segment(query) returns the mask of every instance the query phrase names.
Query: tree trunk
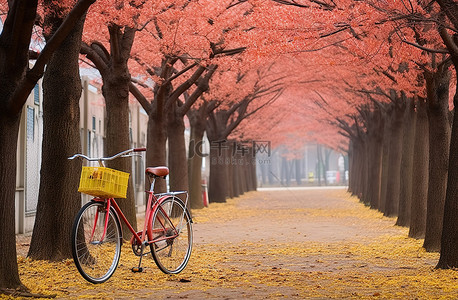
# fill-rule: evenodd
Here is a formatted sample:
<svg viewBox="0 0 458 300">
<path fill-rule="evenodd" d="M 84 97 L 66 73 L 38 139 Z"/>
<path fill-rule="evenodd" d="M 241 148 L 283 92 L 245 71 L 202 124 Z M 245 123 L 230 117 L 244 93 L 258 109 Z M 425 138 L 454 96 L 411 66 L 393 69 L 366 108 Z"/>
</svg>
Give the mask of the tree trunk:
<svg viewBox="0 0 458 300">
<path fill-rule="evenodd" d="M 81 166 L 81 160 L 69 161 L 68 157 L 81 152 L 79 103 L 81 95 L 82 86 L 79 71 L 79 54 L 84 20 L 82 18 L 60 46 L 54 53 L 47 66 L 43 81 L 43 142 L 41 175 L 36 218 L 28 256 L 35 259 L 44 259 L 57 261 L 72 257 L 70 237 L 74 218 L 81 206 L 81 198 L 78 189 Z M 59 26 L 60 20 L 52 20 L 56 23 L 49 24 L 54 30 Z"/>
<path fill-rule="evenodd" d="M 187 115 L 191 126 L 191 133 L 189 150 L 188 155 L 189 153 L 189 191 L 191 204 L 191 208 L 203 208 L 204 206 L 202 195 L 202 160 L 204 155 L 202 151 L 203 139 L 206 123 L 206 109 L 207 105 L 205 103 L 197 110 L 190 110 Z"/>
<path fill-rule="evenodd" d="M 245 178 L 245 192 L 251 191 L 252 189 L 253 184 L 252 181 L 253 178 L 251 176 L 252 174 L 251 169 L 249 163 L 249 161 L 246 156 L 244 161 L 245 163 L 245 165 L 243 167 L 243 171 Z"/>
<path fill-rule="evenodd" d="M 167 125 L 168 110 L 167 101 L 172 92 L 172 87 L 170 83 L 166 83 L 162 85 L 156 84 L 154 91 L 154 99 L 148 110 L 147 146 L 146 161 L 147 167 L 167 166 Z M 176 59 L 163 58 L 161 64 L 161 73 L 160 77 L 166 82 L 172 74 L 173 65 Z M 167 185 L 166 180 L 157 177 L 154 189 L 155 193 L 162 193 L 167 191 Z M 150 188 L 149 183 L 146 183 L 146 190 Z"/>
<path fill-rule="evenodd" d="M 372 209 L 379 209 L 381 189 L 382 165 L 382 147 L 383 143 L 382 140 L 383 132 L 381 134 L 373 138 L 371 144 L 371 164 L 369 169 L 368 178 L 370 188 L 368 188 L 369 198 L 368 203 Z"/>
<path fill-rule="evenodd" d="M 166 129 L 166 121 L 162 113 L 157 114 L 153 111 L 149 116 L 148 122 L 147 135 L 147 142 L 146 165 L 147 167 L 166 166 L 166 144 L 167 140 Z M 166 182 L 164 179 L 158 178 L 155 184 L 155 192 L 158 193 L 166 192 L 167 190 Z M 149 191 L 149 184 L 147 183 L 146 187 Z"/>
<path fill-rule="evenodd" d="M 364 143 L 361 138 L 357 138 L 359 139 L 353 141 L 353 150 L 352 157 L 353 163 L 352 170 L 353 190 L 352 188 L 353 195 L 355 195 L 360 199 L 363 197 L 362 192 L 362 188 L 364 176 L 362 176 L 364 169 L 365 158 Z"/>
<path fill-rule="evenodd" d="M 448 67 L 433 74 L 426 74 L 426 78 L 428 97 L 427 101 L 429 105 L 427 109 L 429 121 L 429 175 L 426 226 L 425 238 L 423 247 L 429 252 L 439 251 L 440 247 L 442 231 L 447 181 L 449 152 L 450 148 L 450 126 L 448 120 L 449 109 L 448 102 L 449 95 L 450 73 Z"/>
<path fill-rule="evenodd" d="M 369 167 L 371 163 L 372 158 L 370 148 L 371 148 L 370 143 L 367 132 L 366 134 L 365 132 L 364 139 L 364 148 L 361 150 L 364 151 L 364 158 L 363 165 L 364 163 L 362 178 L 362 188 L 360 201 L 365 205 L 368 206 L 370 205 L 369 193 L 370 183 L 369 173 L 370 171 Z"/>
<path fill-rule="evenodd" d="M 406 100 L 402 97 L 398 99 L 394 110 L 392 114 L 391 127 L 391 134 L 389 156 L 389 174 L 387 182 L 387 191 L 384 214 L 386 216 L 395 216 L 398 214 L 398 210 L 400 190 L 400 173 L 402 149 L 402 137 L 404 122 L 404 115 L 405 103 L 399 103 Z"/>
<path fill-rule="evenodd" d="M 227 172 L 227 192 L 226 196 L 229 198 L 233 198 L 238 196 L 238 181 L 236 165 L 236 158 L 234 154 L 235 148 L 235 143 L 234 141 L 230 141 L 228 147 L 228 151 L 225 152 L 227 165 L 226 164 Z M 231 153 L 231 155 L 228 154 Z"/>
<path fill-rule="evenodd" d="M 246 169 L 248 181 L 248 191 L 255 191 L 257 187 L 257 183 L 256 164 L 256 155 L 255 150 L 253 147 L 249 147 L 249 155 L 246 160 Z"/>
<path fill-rule="evenodd" d="M 261 182 L 262 186 L 266 185 L 268 183 L 267 178 L 268 180 L 268 175 L 266 166 L 267 165 L 263 162 L 259 164 L 260 168 L 261 178 Z"/>
<path fill-rule="evenodd" d="M 29 63 L 28 55 L 31 35 L 36 20 L 37 0 L 27 1 L 8 1 L 9 7 L 6 19 L 4 19 L 2 31 L 0 35 L 0 155 L 1 159 L 0 166 L 0 187 L 2 191 L 0 198 L 0 252 L 4 258 L 0 260 L 0 288 L 13 289 L 20 291 L 28 291 L 20 282 L 18 274 L 15 239 L 14 217 L 15 213 L 15 193 L 17 142 L 21 110 L 29 93 L 43 73 L 42 68 L 49 61 L 49 56 L 40 56 L 38 61 L 26 81 L 24 76 Z M 72 20 L 66 23 L 52 46 L 46 45 L 47 54 L 51 54 L 60 43 L 60 39 L 66 36 L 73 25 L 75 19 L 79 19 L 85 12 L 91 1 L 83 1 L 74 14 Z"/>
<path fill-rule="evenodd" d="M 188 173 L 190 205 L 192 209 L 200 209 L 204 207 L 202 196 L 202 160 L 203 156 L 202 149 L 202 144 L 205 127 L 205 119 L 199 117 L 198 111 L 190 111 L 188 114 L 188 118 L 190 122 L 191 130 L 188 157 Z"/>
<path fill-rule="evenodd" d="M 428 128 L 428 121 L 426 109 L 426 103 L 423 99 L 419 99 L 417 107 L 417 111 L 418 111 L 416 124 L 414 148 L 415 150 L 414 157 L 412 195 L 409 237 L 418 238 L 423 238 L 425 233 L 426 221 L 426 206 L 428 191 L 428 163 L 429 159 Z"/>
<path fill-rule="evenodd" d="M 251 163 L 251 168 L 252 184 L 252 190 L 255 191 L 256 191 L 258 186 L 257 179 L 257 170 L 256 157 L 256 153 L 253 148 L 252 150 L 254 151 L 253 154 L 253 159 Z"/>
<path fill-rule="evenodd" d="M 302 177 L 301 170 L 301 161 L 300 159 L 296 159 L 294 160 L 295 166 L 295 172 L 296 182 L 298 186 L 302 185 L 301 178 Z"/>
<path fill-rule="evenodd" d="M 321 180 L 323 168 L 322 167 L 322 160 L 323 162 L 322 156 L 321 145 L 317 144 L 317 167 L 316 165 L 317 170 L 316 172 L 318 180 L 318 185 L 321 186 Z M 359 179 L 359 173 L 355 172 L 353 175 L 356 177 L 357 175 Z M 359 163 L 359 161 L 354 161 L 354 163 Z M 355 180 L 355 185 L 358 181 L 359 180 Z M 359 187 L 354 186 L 356 190 Z"/>
<path fill-rule="evenodd" d="M 385 113 L 385 118 L 383 134 L 382 162 L 381 189 L 380 202 L 378 207 L 380 211 L 384 213 L 386 200 L 387 196 L 387 186 L 388 178 L 390 175 L 390 167 L 389 163 L 390 149 L 391 131 L 390 112 Z"/>
<path fill-rule="evenodd" d="M 368 125 L 368 142 L 370 154 L 369 166 L 368 181 L 368 203 L 372 209 L 378 209 L 380 201 L 380 194 L 382 157 L 383 133 L 384 123 L 381 110 L 377 108 L 372 114 L 372 119 Z"/>
<path fill-rule="evenodd" d="M 357 151 L 356 146 L 357 142 L 356 139 L 350 139 L 349 148 L 348 155 L 349 153 L 349 187 L 348 191 L 353 195 L 356 195 L 356 183 L 358 174 L 357 173 L 356 169 L 357 169 L 355 156 L 357 155 Z"/>
<path fill-rule="evenodd" d="M 170 172 L 169 179 L 170 191 L 188 191 L 188 174 L 186 150 L 184 133 L 185 129 L 183 116 L 175 111 L 176 107 L 173 107 L 168 116 L 168 124 L 167 128 L 168 138 L 168 164 Z M 182 201 L 186 201 L 185 197 L 183 197 Z"/>
<path fill-rule="evenodd" d="M 239 195 L 243 195 L 244 193 L 248 191 L 247 184 L 248 179 L 246 175 L 246 161 L 247 155 L 246 153 L 244 154 L 239 154 L 238 156 L 238 160 L 236 164 L 238 170 L 239 184 Z"/>
<path fill-rule="evenodd" d="M 228 179 L 228 165 L 226 161 L 227 156 L 226 153 L 228 150 L 224 148 L 210 147 L 210 169 L 209 194 L 209 198 L 210 202 L 220 202 L 218 203 L 226 202 L 226 197 L 228 189 L 227 185 Z"/>
<path fill-rule="evenodd" d="M 348 153 L 348 165 L 349 163 L 348 170 L 349 175 L 348 184 L 348 192 L 352 194 L 353 195 L 355 195 L 354 190 L 354 158 L 354 140 L 352 139 L 349 140 Z"/>
<path fill-rule="evenodd" d="M 19 277 L 17 259 L 15 229 L 15 200 L 17 161 L 17 145 L 21 113 L 14 113 L 8 112 L 8 101 L 17 88 L 20 81 L 23 77 L 29 62 L 28 57 L 28 52 L 33 25 L 36 18 L 37 0 L 31 1 L 14 1 L 13 6 L 9 7 L 7 18 L 3 19 L 3 27 L 0 36 L 0 191 L 0 252 L 2 256 L 0 260 L 0 289 L 18 289 L 24 291 L 28 290 L 22 284 Z M 15 26 L 17 16 L 23 20 L 21 26 Z M 19 10 L 19 4 L 27 6 Z"/>
<path fill-rule="evenodd" d="M 290 185 L 290 174 L 288 165 L 288 161 L 286 157 L 282 157 L 281 164 L 281 176 L 282 184 L 289 187 Z"/>
<path fill-rule="evenodd" d="M 231 198 L 238 197 L 243 194 L 243 188 L 242 183 L 243 179 L 241 177 L 241 167 L 239 163 L 240 156 L 239 155 L 235 155 L 231 157 L 231 163 L 229 166 L 229 171 L 230 169 L 229 176 L 229 185 L 230 183 L 229 191 L 231 191 L 230 195 L 227 195 Z"/>
<path fill-rule="evenodd" d="M 269 163 L 267 167 L 268 171 L 267 169 L 267 176 L 269 184 L 269 185 L 273 185 L 275 184 L 275 180 L 273 167 L 272 163 Z"/>
<path fill-rule="evenodd" d="M 415 103 L 413 99 L 408 99 L 404 116 L 405 122 L 402 141 L 403 140 L 401 164 L 401 183 L 399 201 L 399 206 L 398 217 L 396 225 L 408 227 L 410 224 L 411 202 L 412 196 L 413 172 L 414 143 L 415 135 L 416 114 L 415 111 Z"/>
<path fill-rule="evenodd" d="M 229 180 L 228 174 L 231 161 L 230 152 L 230 146 L 226 138 L 225 132 L 227 124 L 227 111 L 218 111 L 209 116 L 211 117 L 206 121 L 206 130 L 210 145 L 210 176 L 208 193 L 210 202 L 226 202 L 226 197 L 229 193 L 228 179 Z"/>
<path fill-rule="evenodd" d="M 458 214 L 458 113 L 455 111 L 458 106 L 458 90 L 457 90 L 454 97 L 454 110 L 450 144 L 450 151 L 448 171 L 448 178 L 444 208 L 444 212 L 442 232 L 441 242 L 440 257 L 437 267 L 443 269 L 458 268 L 458 222 L 456 221 Z"/>
<path fill-rule="evenodd" d="M 20 120 L 20 115 L 14 116 L 5 114 L 6 110 L 4 104 L 8 98 L 9 93 L 3 94 L 5 90 L 0 86 L 0 104 L 2 108 L 0 111 L 0 183 L 2 190 L 0 194 L 0 233 L 0 252 L 2 255 L 0 262 L 0 288 L 7 288 L 14 289 L 18 288 L 25 289 L 19 278 L 17 261 L 15 228 L 15 198 L 16 176 L 17 148 L 17 144 Z"/>
<path fill-rule="evenodd" d="M 105 98 L 107 118 L 105 150 L 105 155 L 110 156 L 131 148 L 129 129 L 128 83 L 131 77 L 125 77 L 129 74 L 126 69 L 124 75 L 118 74 L 114 74 L 109 78 L 104 80 L 103 90 L 103 94 Z M 134 228 L 136 228 L 136 209 L 132 181 L 132 177 L 129 177 L 128 189 L 127 194 L 127 199 L 121 199 L 118 203 L 125 216 Z M 124 158 L 120 158 L 106 163 L 111 168 L 132 174 L 132 164 L 131 159 Z M 130 230 L 123 224 L 123 235 L 126 239 L 130 238 L 131 234 Z"/>
</svg>

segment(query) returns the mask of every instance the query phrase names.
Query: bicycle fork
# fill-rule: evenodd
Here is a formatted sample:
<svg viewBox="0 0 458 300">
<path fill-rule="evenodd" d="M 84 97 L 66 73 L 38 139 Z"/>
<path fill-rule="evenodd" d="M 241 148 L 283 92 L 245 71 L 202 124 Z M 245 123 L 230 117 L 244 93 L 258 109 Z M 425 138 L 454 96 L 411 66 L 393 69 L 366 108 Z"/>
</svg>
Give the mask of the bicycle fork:
<svg viewBox="0 0 458 300">
<path fill-rule="evenodd" d="M 111 203 L 109 198 L 107 202 L 105 202 L 106 207 L 104 209 L 105 216 L 104 217 L 104 225 L 102 235 L 97 243 L 103 243 L 104 239 L 106 235 L 108 225 L 108 221 L 110 212 L 110 209 Z M 94 223 L 91 234 L 90 241 L 91 243 L 95 243 L 94 239 L 94 235 L 97 225 L 98 220 L 99 218 L 99 214 L 100 210 L 97 210 L 94 219 Z"/>
</svg>

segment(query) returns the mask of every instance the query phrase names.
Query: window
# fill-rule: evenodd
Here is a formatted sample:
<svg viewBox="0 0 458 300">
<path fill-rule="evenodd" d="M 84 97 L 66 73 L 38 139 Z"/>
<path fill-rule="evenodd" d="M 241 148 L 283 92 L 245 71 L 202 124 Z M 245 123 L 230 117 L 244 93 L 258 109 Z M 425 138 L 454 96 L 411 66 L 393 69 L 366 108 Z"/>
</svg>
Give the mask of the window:
<svg viewBox="0 0 458 300">
<path fill-rule="evenodd" d="M 91 131 L 88 130 L 87 141 L 88 141 L 87 144 L 87 153 L 90 158 L 91 154 Z"/>
<path fill-rule="evenodd" d="M 35 105 L 39 105 L 40 104 L 39 93 L 39 86 L 40 85 L 36 84 L 33 91 L 34 97 L 34 103 Z"/>
<path fill-rule="evenodd" d="M 34 125 L 35 109 L 32 107 L 28 106 L 27 109 L 27 124 L 26 128 L 27 134 L 27 140 L 29 140 L 33 141 L 34 139 Z"/>
</svg>

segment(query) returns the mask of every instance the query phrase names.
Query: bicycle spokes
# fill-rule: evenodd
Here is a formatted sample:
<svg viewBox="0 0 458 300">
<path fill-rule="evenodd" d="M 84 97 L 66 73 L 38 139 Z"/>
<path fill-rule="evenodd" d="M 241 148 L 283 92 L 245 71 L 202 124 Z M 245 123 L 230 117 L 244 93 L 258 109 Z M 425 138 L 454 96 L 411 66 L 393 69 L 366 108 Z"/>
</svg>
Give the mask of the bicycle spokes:
<svg viewBox="0 0 458 300">
<path fill-rule="evenodd" d="M 159 268 L 165 273 L 179 273 L 186 265 L 189 259 L 191 248 L 192 239 L 191 222 L 188 214 L 181 200 L 170 197 L 161 203 L 157 208 L 153 216 L 152 224 L 153 242 L 151 248 L 153 256 Z"/>
<path fill-rule="evenodd" d="M 72 236 L 72 252 L 74 260 L 78 270 L 85 279 L 93 283 L 101 283 L 109 279 L 115 270 L 118 264 L 121 248 L 121 231 L 119 221 L 113 209 L 107 211 L 104 203 L 96 202 L 88 202 L 80 211 L 75 221 Z"/>
</svg>

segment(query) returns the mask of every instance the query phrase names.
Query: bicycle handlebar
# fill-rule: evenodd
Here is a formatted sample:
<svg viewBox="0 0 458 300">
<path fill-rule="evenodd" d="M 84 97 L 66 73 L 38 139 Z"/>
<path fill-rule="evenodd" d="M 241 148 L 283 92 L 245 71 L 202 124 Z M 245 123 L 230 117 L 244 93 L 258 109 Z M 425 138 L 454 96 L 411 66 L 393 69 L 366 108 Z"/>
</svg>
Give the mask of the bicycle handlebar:
<svg viewBox="0 0 458 300">
<path fill-rule="evenodd" d="M 110 157 L 91 158 L 83 154 L 76 154 L 71 157 L 67 158 L 70 160 L 72 160 L 78 157 L 84 158 L 85 159 L 89 161 L 103 161 L 112 160 L 118 157 L 124 156 L 127 157 L 129 153 L 136 152 L 141 152 L 146 151 L 146 148 L 142 147 L 144 148 L 134 148 L 123 151 Z"/>
</svg>

